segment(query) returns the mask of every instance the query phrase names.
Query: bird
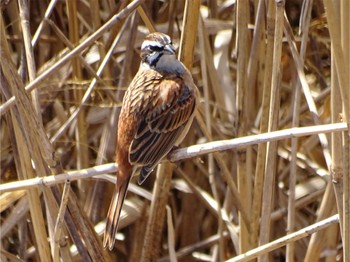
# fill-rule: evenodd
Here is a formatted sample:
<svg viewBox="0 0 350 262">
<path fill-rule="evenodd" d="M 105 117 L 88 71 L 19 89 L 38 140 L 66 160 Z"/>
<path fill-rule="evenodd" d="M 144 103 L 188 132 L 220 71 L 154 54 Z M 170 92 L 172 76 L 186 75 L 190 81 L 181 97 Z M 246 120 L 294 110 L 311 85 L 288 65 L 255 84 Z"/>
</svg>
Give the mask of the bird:
<svg viewBox="0 0 350 262">
<path fill-rule="evenodd" d="M 110 205 L 107 216 L 103 242 L 104 247 L 113 250 L 121 211 L 131 177 L 138 174 L 138 185 L 142 184 L 161 160 L 175 147 L 179 145 L 187 133 L 193 120 L 198 103 L 199 92 L 190 72 L 183 63 L 177 59 L 174 46 L 170 37 L 164 33 L 156 32 L 146 35 L 142 43 L 140 54 L 141 60 L 139 69 L 128 87 L 124 96 L 118 122 L 116 154 L 116 161 L 118 168 L 116 174 L 117 178 L 115 188 Z"/>
</svg>

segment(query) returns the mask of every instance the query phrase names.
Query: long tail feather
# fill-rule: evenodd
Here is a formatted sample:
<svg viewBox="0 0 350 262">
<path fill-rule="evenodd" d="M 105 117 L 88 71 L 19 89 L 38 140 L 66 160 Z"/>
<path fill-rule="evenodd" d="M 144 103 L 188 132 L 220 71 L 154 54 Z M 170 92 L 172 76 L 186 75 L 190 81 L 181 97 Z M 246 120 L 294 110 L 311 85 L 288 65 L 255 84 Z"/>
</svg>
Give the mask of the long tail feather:
<svg viewBox="0 0 350 262">
<path fill-rule="evenodd" d="M 124 200 L 127 192 L 129 182 L 131 177 L 123 181 L 118 183 L 118 180 L 117 182 L 115 190 L 113 194 L 112 200 L 108 211 L 105 231 L 104 236 L 103 245 L 105 249 L 108 245 L 108 250 L 112 250 L 114 246 L 115 240 L 115 235 L 117 231 L 119 219 Z"/>
</svg>

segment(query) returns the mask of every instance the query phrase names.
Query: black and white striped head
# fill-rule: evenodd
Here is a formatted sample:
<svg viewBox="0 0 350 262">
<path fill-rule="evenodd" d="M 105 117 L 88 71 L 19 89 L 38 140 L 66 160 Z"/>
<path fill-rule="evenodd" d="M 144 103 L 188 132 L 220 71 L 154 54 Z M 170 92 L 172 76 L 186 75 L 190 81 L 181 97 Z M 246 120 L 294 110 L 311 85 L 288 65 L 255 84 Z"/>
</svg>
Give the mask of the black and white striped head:
<svg viewBox="0 0 350 262">
<path fill-rule="evenodd" d="M 170 55 L 175 56 L 175 49 L 172 43 L 171 38 L 167 35 L 159 32 L 155 32 L 147 35 L 144 40 L 141 47 L 141 58 L 142 62 L 151 68 L 156 68 L 157 66 L 158 61 L 160 60 L 163 55 Z"/>
</svg>

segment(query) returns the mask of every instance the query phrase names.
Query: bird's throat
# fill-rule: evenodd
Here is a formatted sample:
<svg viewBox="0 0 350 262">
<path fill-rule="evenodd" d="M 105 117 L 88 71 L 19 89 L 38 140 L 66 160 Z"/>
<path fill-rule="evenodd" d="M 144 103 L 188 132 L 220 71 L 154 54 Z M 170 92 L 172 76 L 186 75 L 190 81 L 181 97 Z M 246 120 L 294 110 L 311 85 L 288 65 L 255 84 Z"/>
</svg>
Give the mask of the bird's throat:
<svg viewBox="0 0 350 262">
<path fill-rule="evenodd" d="M 148 61 L 146 61 L 149 67 L 152 69 L 161 73 L 175 74 L 179 76 L 183 74 L 185 71 L 185 69 L 182 63 L 175 58 L 177 57 L 173 55 L 169 55 L 161 54 L 160 55 L 156 57 L 156 55 L 152 56 L 150 56 Z"/>
</svg>

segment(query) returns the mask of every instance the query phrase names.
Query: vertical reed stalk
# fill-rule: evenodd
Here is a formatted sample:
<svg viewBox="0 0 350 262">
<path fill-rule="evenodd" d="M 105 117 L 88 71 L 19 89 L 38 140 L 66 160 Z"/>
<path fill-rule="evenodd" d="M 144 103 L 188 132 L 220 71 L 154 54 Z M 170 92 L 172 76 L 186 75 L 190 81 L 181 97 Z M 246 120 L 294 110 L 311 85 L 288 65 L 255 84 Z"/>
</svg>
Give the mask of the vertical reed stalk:
<svg viewBox="0 0 350 262">
<path fill-rule="evenodd" d="M 237 20 L 238 58 L 237 65 L 236 110 L 239 112 L 237 122 L 239 123 L 238 136 L 242 136 L 246 135 L 249 127 L 251 125 L 249 116 L 253 110 L 250 110 L 251 104 L 255 99 L 253 95 L 249 96 L 247 72 L 248 68 L 249 48 L 249 33 L 248 29 L 249 19 L 249 2 L 244 0 L 237 1 Z M 247 168 L 249 164 L 247 161 L 247 152 L 239 151 L 237 154 L 237 165 L 238 187 L 242 201 L 241 200 L 243 206 L 250 210 L 251 204 L 251 188 L 250 186 L 251 174 L 247 173 Z M 241 212 L 239 216 L 240 232 L 240 252 L 243 253 L 250 249 L 250 235 L 247 227 L 251 226 L 246 224 L 245 225 Z"/>
<path fill-rule="evenodd" d="M 276 20 L 274 38 L 273 58 L 271 92 L 270 101 L 269 116 L 268 131 L 276 130 L 277 126 L 279 107 L 279 100 L 280 102 L 279 91 L 281 82 L 281 69 L 280 65 L 281 61 L 283 29 L 284 19 L 284 0 L 280 1 L 277 1 L 273 4 L 276 9 Z M 268 142 L 266 146 L 267 155 L 265 166 L 265 174 L 262 210 L 260 233 L 260 245 L 269 242 L 270 236 L 271 224 L 270 217 L 274 203 L 273 196 L 275 189 L 276 160 L 277 154 L 277 142 Z M 259 257 L 258 261 L 267 261 L 267 255 Z M 272 4 L 272 0 L 271 2 L 268 4 Z"/>
<path fill-rule="evenodd" d="M 297 162 L 298 142 L 298 138 L 292 138 L 291 153 L 291 168 L 289 180 L 289 192 L 288 205 L 287 228 L 287 233 L 292 233 L 295 229 L 296 210 L 295 207 L 295 194 L 297 171 Z M 311 18 L 311 14 L 313 1 L 312 0 L 308 2 L 304 2 L 304 13 L 301 14 L 300 23 L 301 30 L 302 34 L 302 38 L 300 50 L 300 58 L 303 64 L 304 64 L 306 48 L 307 48 L 309 28 Z M 300 107 L 301 91 L 301 83 L 297 79 L 297 84 L 294 91 L 293 108 L 292 116 L 293 114 L 292 126 L 295 127 L 299 126 Z M 287 261 L 290 262 L 294 261 L 295 251 L 294 242 L 292 242 L 287 245 L 286 253 Z"/>
<path fill-rule="evenodd" d="M 169 163 L 163 163 L 165 164 L 160 164 L 157 170 L 157 177 L 153 191 L 153 200 L 151 206 L 150 215 L 148 220 L 142 253 L 141 261 L 145 262 L 148 261 L 154 261 L 160 251 L 160 238 L 163 227 L 166 210 L 165 205 L 166 205 L 170 188 L 173 170 L 173 165 Z M 179 58 L 190 71 L 192 67 L 193 57 L 197 34 L 197 27 L 198 23 L 200 2 L 199 0 L 191 1 L 187 0 L 184 13 L 185 18 L 183 24 L 183 31 L 181 35 L 181 38 L 179 54 Z"/>
<path fill-rule="evenodd" d="M 87 127 L 85 119 L 85 111 L 83 108 L 77 118 L 77 127 L 75 130 L 76 139 L 77 161 L 77 168 L 86 168 L 88 165 L 89 159 L 87 147 Z M 69 33 L 69 38 L 71 42 L 76 46 L 79 41 L 79 27 L 77 13 L 78 15 L 78 10 L 77 1 L 66 1 L 67 6 Z M 82 78 L 81 64 L 78 58 L 72 58 L 72 80 L 77 83 L 81 82 Z M 75 100 L 78 105 L 84 96 L 84 92 L 79 85 L 73 85 L 74 95 Z M 81 184 L 83 190 L 85 191 L 83 184 Z"/>
<path fill-rule="evenodd" d="M 344 64 L 344 70 L 345 74 L 344 77 L 345 85 L 344 90 L 343 99 L 345 99 L 343 109 L 343 113 L 345 120 L 350 127 L 350 62 L 350 32 L 349 28 L 350 20 L 350 5 L 349 1 L 343 0 L 341 2 L 341 19 L 340 23 L 341 33 L 341 44 L 344 58 L 346 62 Z M 346 131 L 348 132 L 344 132 L 344 174 L 343 205 L 344 209 L 343 228 L 343 239 L 344 261 L 350 261 L 350 130 Z"/>
</svg>

